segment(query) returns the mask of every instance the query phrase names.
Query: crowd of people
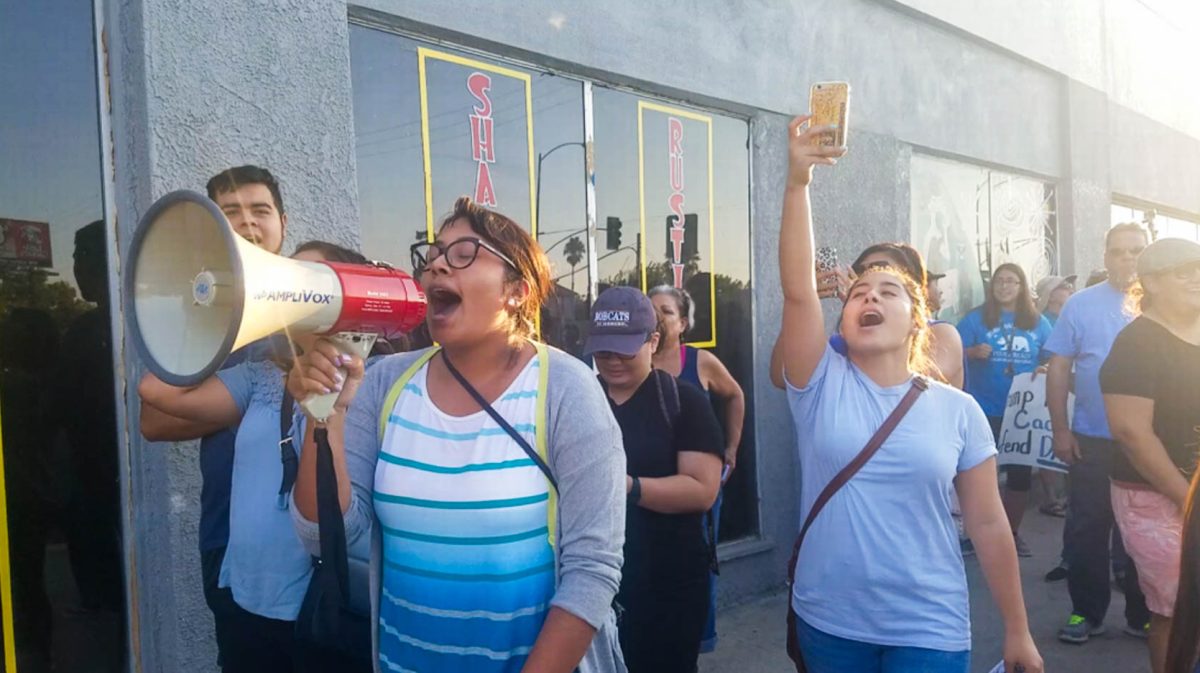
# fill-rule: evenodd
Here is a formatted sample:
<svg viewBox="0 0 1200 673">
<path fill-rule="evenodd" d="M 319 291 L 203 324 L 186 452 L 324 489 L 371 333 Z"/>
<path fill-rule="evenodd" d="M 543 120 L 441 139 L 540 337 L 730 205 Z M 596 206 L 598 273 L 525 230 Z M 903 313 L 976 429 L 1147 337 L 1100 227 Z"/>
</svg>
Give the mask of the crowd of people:
<svg viewBox="0 0 1200 673">
<path fill-rule="evenodd" d="M 537 342 L 537 317 L 553 286 L 547 255 L 519 223 L 463 197 L 436 229 L 436 239 L 412 246 L 412 268 L 429 301 L 425 333 L 405 343 L 380 342 L 365 361 L 314 335 L 275 336 L 241 350 L 211 380 L 179 389 L 148 375 L 140 382 L 142 434 L 153 441 L 203 438 L 200 554 L 205 596 L 214 618 L 221 667 L 226 671 L 471 671 L 695 673 L 700 653 L 715 648 L 716 547 L 722 487 L 736 466 L 746 408 L 744 391 L 716 356 L 685 343 L 694 318 L 691 297 L 676 287 L 606 289 L 594 302 L 582 360 Z M 937 319 L 937 275 L 907 243 L 869 246 L 848 268 L 818 269 L 809 191 L 816 166 L 834 166 L 846 150 L 814 142 L 826 129 L 800 117 L 789 126 L 789 163 L 778 249 L 783 315 L 770 366 L 771 379 L 788 397 L 801 473 L 801 521 L 789 580 L 789 653 L 811 672 L 968 671 L 972 653 L 965 554 L 975 554 L 1004 624 L 1004 660 L 1008 671 L 1042 671 L 1022 596 L 1018 557 L 1031 555 L 1019 531 L 1035 480 L 1030 466 L 996 465 L 1006 401 L 1015 376 L 1044 373 L 1056 455 L 1071 466 L 1066 480 L 1040 470 L 1044 513 L 1065 517 L 1062 559 L 1047 579 L 1067 579 L 1073 608 L 1058 638 L 1078 644 L 1103 631 L 1110 595 L 1109 568 L 1121 570 L 1128 632 L 1147 638 L 1154 673 L 1193 670 L 1200 633 L 1200 518 L 1192 516 L 1200 386 L 1200 245 L 1170 238 L 1153 243 L 1140 224 L 1119 224 L 1106 235 L 1105 280 L 1076 293 L 1074 276 L 1031 280 L 1019 264 L 1003 263 L 992 271 L 983 302 L 954 325 Z M 275 255 L 283 249 L 287 220 L 278 183 L 266 169 L 245 165 L 214 176 L 207 189 L 238 234 Z M 355 583 L 331 614 L 341 626 L 334 635 L 315 634 L 308 601 L 331 572 Z M 295 259 L 366 264 L 358 252 L 316 240 L 296 247 Z M 315 419 L 297 401 L 337 392 L 335 414 Z M 822 300 L 841 301 L 838 328 L 825 334 Z"/>
</svg>

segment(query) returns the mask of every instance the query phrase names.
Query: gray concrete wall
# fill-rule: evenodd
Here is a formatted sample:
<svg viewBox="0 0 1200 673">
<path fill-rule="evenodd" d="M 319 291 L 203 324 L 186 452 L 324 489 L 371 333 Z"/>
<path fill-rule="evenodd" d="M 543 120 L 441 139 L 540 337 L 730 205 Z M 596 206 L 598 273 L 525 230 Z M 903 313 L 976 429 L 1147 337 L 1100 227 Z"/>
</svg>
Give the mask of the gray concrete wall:
<svg viewBox="0 0 1200 673">
<path fill-rule="evenodd" d="M 122 251 L 139 218 L 155 198 L 180 187 L 202 191 L 209 176 L 228 166 L 251 163 L 267 166 L 279 177 L 289 218 L 289 245 L 315 237 L 355 246 L 359 237 L 346 8 L 341 0 L 271 2 L 195 3 L 184 0 L 123 0 L 104 3 L 104 30 L 108 39 L 115 165 L 115 204 Z M 133 633 L 142 671 L 214 671 L 215 655 L 210 617 L 202 598 L 196 535 L 200 485 L 196 444 L 162 445 L 146 443 L 135 433 L 129 437 L 131 504 Z M 124 345 L 125 374 L 132 388 L 143 372 L 128 340 Z M 136 396 L 125 396 L 130 427 L 137 428 Z M 124 258 L 111 266 L 119 273 Z"/>
<path fill-rule="evenodd" d="M 1130 197 L 1169 206 L 1192 215 L 1192 219 L 1200 219 L 1200 137 L 1183 136 L 1173 129 L 1122 106 L 1110 102 L 1108 106 L 1109 123 L 1108 158 L 1112 178 L 1111 190 L 1114 195 Z M 1196 116 L 1200 119 L 1200 108 Z"/>
<path fill-rule="evenodd" d="M 1055 130 L 1061 109 L 1059 78 L 1044 69 L 981 46 L 980 42 L 874 0 L 807 0 L 803 2 L 671 2 L 667 0 L 566 5 L 550 0 L 505 3 L 503 9 L 485 0 L 462 0 L 451 13 L 443 5 L 415 0 L 361 0 L 358 5 L 403 19 L 468 44 L 490 43 L 498 52 L 615 81 L 652 86 L 655 91 L 684 93 L 693 102 L 707 99 L 792 115 L 807 109 L 810 83 L 841 78 L 852 82 L 851 126 L 916 145 L 1044 175 L 1060 175 L 1062 168 Z"/>
<path fill-rule="evenodd" d="M 1059 222 L 1060 250 L 1064 271 L 1083 275 L 1103 265 L 1103 232 L 1109 227 L 1111 202 L 1111 179 L 1109 153 L 1108 101 L 1102 92 L 1078 83 L 1068 82 L 1064 106 L 1066 121 L 1062 129 L 1064 150 L 1069 168 L 1059 186 Z"/>
<path fill-rule="evenodd" d="M 1065 268 L 1083 274 L 1102 266 L 1104 233 L 1110 225 L 1110 207 L 1114 196 L 1129 198 L 1168 208 L 1200 220 L 1200 191 L 1195 186 L 1200 175 L 1200 141 L 1115 103 L 1102 92 L 1077 82 L 1067 80 L 1065 87 L 1063 142 L 1067 168 L 1059 187 L 1061 249 Z"/>
<path fill-rule="evenodd" d="M 1195 3 L 1154 0 L 978 0 L 970 3 L 959 0 L 885 0 L 977 37 L 1081 83 L 1101 91 L 1119 105 L 1200 140 L 1200 90 L 1195 85 L 1194 63 L 1200 62 L 1200 43 L 1194 37 L 1200 29 L 1200 10 Z"/>
</svg>

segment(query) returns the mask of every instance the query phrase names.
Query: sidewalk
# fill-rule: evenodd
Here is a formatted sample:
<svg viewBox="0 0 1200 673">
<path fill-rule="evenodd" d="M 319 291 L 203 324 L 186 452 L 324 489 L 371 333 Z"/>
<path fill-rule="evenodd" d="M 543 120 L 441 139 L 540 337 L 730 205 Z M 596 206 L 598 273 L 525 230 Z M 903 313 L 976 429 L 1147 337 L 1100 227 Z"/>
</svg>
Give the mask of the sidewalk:
<svg viewBox="0 0 1200 673">
<path fill-rule="evenodd" d="M 1043 582 L 1043 575 L 1056 563 L 1061 545 L 1062 519 L 1047 517 L 1030 508 L 1022 527 L 1022 534 L 1034 553 L 1034 557 L 1020 560 L 1024 594 L 1034 637 L 1046 664 L 1046 671 L 1053 673 L 1097 672 L 1110 673 L 1150 673 L 1145 641 L 1122 634 L 1124 599 L 1122 594 L 1114 590 L 1107 623 L 1109 631 L 1081 646 L 1060 643 L 1055 634 L 1069 615 L 1070 602 L 1065 581 L 1051 584 Z M 721 611 L 717 617 L 721 643 L 716 653 L 701 656 L 700 673 L 789 673 L 793 670 L 784 650 L 785 599 L 781 593 Z M 986 673 L 1001 657 L 1003 627 L 984 582 L 977 560 L 969 557 L 966 562 L 971 594 L 973 643 L 972 672 Z"/>
</svg>

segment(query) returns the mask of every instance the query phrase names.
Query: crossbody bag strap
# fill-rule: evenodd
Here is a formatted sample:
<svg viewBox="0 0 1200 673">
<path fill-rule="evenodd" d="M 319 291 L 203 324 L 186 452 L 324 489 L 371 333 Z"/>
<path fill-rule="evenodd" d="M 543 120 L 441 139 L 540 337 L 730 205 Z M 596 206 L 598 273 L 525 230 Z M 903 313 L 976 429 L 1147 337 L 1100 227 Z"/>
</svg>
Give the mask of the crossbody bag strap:
<svg viewBox="0 0 1200 673">
<path fill-rule="evenodd" d="M 523 450 L 544 474 L 557 493 L 558 487 L 557 481 L 545 459 L 539 455 L 523 436 L 514 429 L 483 397 L 466 379 L 451 362 L 443 350 L 441 356 L 449 372 L 477 403 Z M 539 366 L 544 366 L 543 362 L 539 362 Z"/>
<path fill-rule="evenodd" d="M 793 582 L 800 548 L 808 531 L 816 517 L 835 494 L 874 456 L 911 408 L 919 396 L 928 389 L 928 381 L 922 377 L 916 377 L 906 394 L 865 446 L 852 461 L 839 471 L 818 496 L 811 509 L 795 541 L 788 569 L 787 583 L 790 588 Z"/>
<path fill-rule="evenodd" d="M 293 421 L 294 401 L 285 384 L 280 410 L 280 439 L 279 444 L 282 469 L 282 476 L 278 495 L 281 502 L 285 502 L 295 483 L 298 472 L 298 456 L 294 444 L 291 430 Z"/>
</svg>

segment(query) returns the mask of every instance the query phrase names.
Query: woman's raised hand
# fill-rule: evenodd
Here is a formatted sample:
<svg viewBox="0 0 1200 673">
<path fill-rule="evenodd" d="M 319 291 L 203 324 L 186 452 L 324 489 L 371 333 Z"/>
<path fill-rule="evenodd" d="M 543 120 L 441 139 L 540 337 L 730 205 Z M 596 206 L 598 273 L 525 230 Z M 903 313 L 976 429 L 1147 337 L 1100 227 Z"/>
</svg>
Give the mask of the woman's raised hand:
<svg viewBox="0 0 1200 673">
<path fill-rule="evenodd" d="M 802 115 L 793 119 L 789 126 L 789 186 L 805 187 L 812 181 L 812 168 L 817 165 L 836 165 L 837 159 L 846 154 L 846 147 L 821 146 L 815 143 L 821 133 L 836 130 L 835 126 L 815 126 L 807 125 L 812 115 Z"/>
<path fill-rule="evenodd" d="M 357 356 L 344 353 L 331 341 L 324 339 L 319 339 L 306 352 L 295 360 L 287 382 L 288 390 L 295 400 L 302 401 L 313 395 L 323 395 L 338 392 L 339 396 L 334 406 L 335 412 L 339 413 L 344 412 L 352 400 L 363 377 L 364 369 L 363 360 Z"/>
<path fill-rule="evenodd" d="M 845 300 L 848 291 L 854 280 L 852 272 L 847 267 L 839 266 L 833 269 L 822 271 L 817 271 L 816 275 L 818 295 L 821 299 L 834 299 Z"/>
</svg>

